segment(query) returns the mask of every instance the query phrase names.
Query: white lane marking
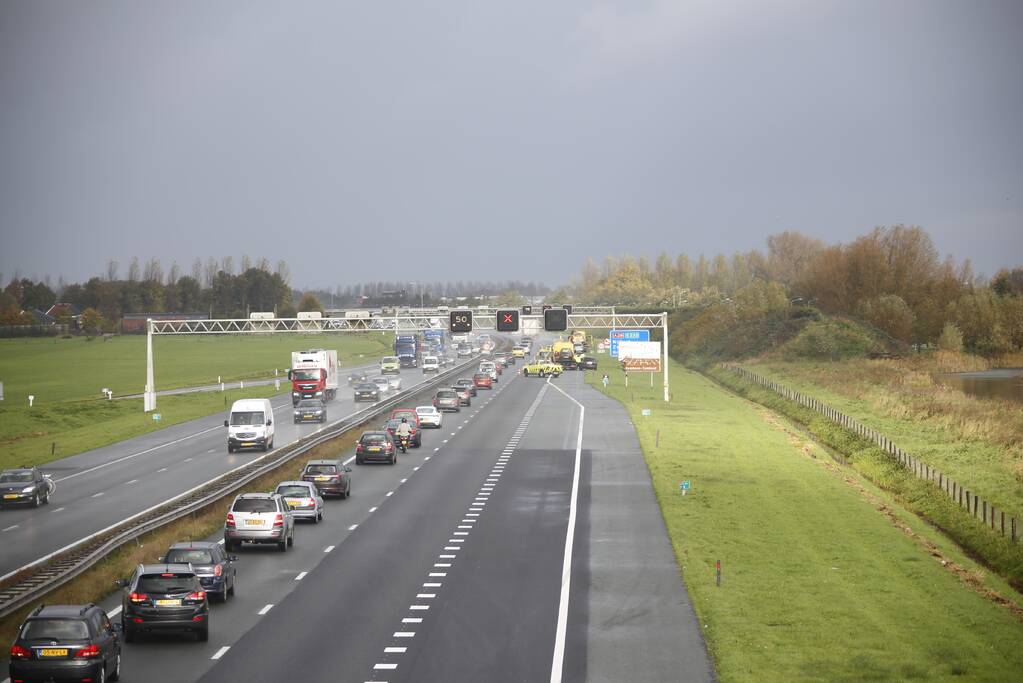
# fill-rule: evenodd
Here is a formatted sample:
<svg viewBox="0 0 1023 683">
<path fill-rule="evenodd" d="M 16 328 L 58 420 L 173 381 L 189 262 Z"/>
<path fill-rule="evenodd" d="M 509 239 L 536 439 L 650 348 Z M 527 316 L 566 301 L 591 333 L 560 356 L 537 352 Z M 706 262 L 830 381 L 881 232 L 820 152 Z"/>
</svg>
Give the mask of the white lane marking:
<svg viewBox="0 0 1023 683">
<path fill-rule="evenodd" d="M 344 466 L 345 465 L 349 465 L 355 458 L 355 456 L 354 455 L 343 461 Z"/>
<path fill-rule="evenodd" d="M 454 532 L 453 536 L 454 535 L 457 536 L 467 536 L 468 534 L 468 532 L 462 531 L 460 532 Z"/>
<path fill-rule="evenodd" d="M 386 494 L 387 497 L 392 496 L 394 492 L 392 491 L 388 491 Z"/>
<path fill-rule="evenodd" d="M 369 512 L 371 513 L 377 510 L 378 509 L 376 506 L 369 508 Z"/>
<path fill-rule="evenodd" d="M 424 459 L 424 461 L 429 461 L 431 458 L 431 456 L 425 456 Z"/>
<path fill-rule="evenodd" d="M 373 666 L 375 670 L 393 670 L 397 668 L 397 664 L 383 663 L 377 663 Z"/>
<path fill-rule="evenodd" d="M 60 507 L 53 510 L 51 511 L 54 513 L 60 512 L 65 510 L 66 508 L 64 507 Z"/>
<path fill-rule="evenodd" d="M 191 462 L 194 458 L 192 457 L 191 457 L 184 459 L 183 462 Z"/>
<path fill-rule="evenodd" d="M 215 449 L 210 449 L 205 452 L 207 453 L 213 453 L 217 452 L 217 449 L 213 448 Z"/>
<path fill-rule="evenodd" d="M 160 473 L 165 472 L 169 469 L 166 467 L 165 467 L 157 470 L 157 473 Z"/>
<path fill-rule="evenodd" d="M 419 470 L 421 466 L 416 466 L 412 469 L 415 471 L 417 471 Z"/>
<path fill-rule="evenodd" d="M 442 586 L 442 583 L 438 582 L 428 582 L 421 584 L 426 588 L 438 588 Z"/>
<path fill-rule="evenodd" d="M 429 605 L 411 605 L 409 609 L 415 611 L 425 611 L 429 609 Z"/>
<path fill-rule="evenodd" d="M 213 660 L 217 660 L 221 658 L 230 648 L 230 646 L 223 646 L 210 658 Z"/>
<path fill-rule="evenodd" d="M 398 632 L 394 632 L 393 637 L 398 638 L 411 638 L 415 636 L 415 632 L 407 631 L 400 631 Z"/>
<path fill-rule="evenodd" d="M 348 530 L 351 531 L 355 530 L 358 526 L 358 524 L 353 524 L 349 526 Z"/>
<path fill-rule="evenodd" d="M 220 429 L 222 427 L 216 426 L 169 442 L 152 447 L 151 448 L 121 457 L 54 480 L 57 483 L 69 480 L 110 466 L 151 452 L 195 437 L 204 434 Z"/>
<path fill-rule="evenodd" d="M 452 565 L 452 563 L 434 563 L 433 567 L 438 568 L 450 568 Z"/>
<path fill-rule="evenodd" d="M 446 551 L 456 551 L 461 549 L 460 547 L 450 546 L 445 546 L 444 549 Z"/>
<path fill-rule="evenodd" d="M 561 683 L 565 653 L 565 642 L 569 604 L 572 562 L 572 553 L 575 531 L 580 472 L 580 466 L 585 414 L 585 409 L 582 404 L 548 379 L 547 385 L 553 387 L 576 404 L 580 411 L 578 429 L 569 517 L 564 551 L 561 590 L 550 683 Z"/>
<path fill-rule="evenodd" d="M 466 517 L 478 517 L 480 513 L 476 512 L 468 512 L 470 513 L 466 513 Z"/>
<path fill-rule="evenodd" d="M 308 573 L 307 571 L 303 571 L 296 575 L 296 576 L 294 580 L 297 581 L 302 580 Z"/>
<path fill-rule="evenodd" d="M 443 572 L 435 572 L 427 574 L 429 577 L 440 578 L 444 578 L 447 574 Z"/>
<path fill-rule="evenodd" d="M 434 449 L 434 452 L 436 452 L 440 450 L 440 447 L 438 447 Z"/>
<path fill-rule="evenodd" d="M 126 485 L 131 484 L 137 483 L 140 480 L 136 479 L 134 479 L 125 483 Z"/>
<path fill-rule="evenodd" d="M 408 649 L 405 647 L 395 647 L 385 647 L 384 652 L 387 653 L 405 653 Z"/>
<path fill-rule="evenodd" d="M 422 623 L 423 619 L 421 618 L 415 618 L 407 617 L 402 619 L 402 623 Z"/>
<path fill-rule="evenodd" d="M 467 529 L 471 530 L 473 528 L 471 525 L 467 524 L 463 524 L 456 527 L 459 529 Z"/>
<path fill-rule="evenodd" d="M 400 483 L 405 483 L 407 482 L 407 478 L 404 478 L 400 480 Z"/>
<path fill-rule="evenodd" d="M 335 548 L 334 544 L 329 546 L 327 546 L 324 550 L 325 553 L 329 553 L 333 551 Z"/>
<path fill-rule="evenodd" d="M 113 618 L 120 614 L 123 606 L 119 605 L 114 608 L 108 612 L 108 617 L 112 619 Z"/>
<path fill-rule="evenodd" d="M 265 606 L 256 613 L 259 615 L 264 615 L 268 613 L 273 607 L 275 605 L 271 604 L 268 604 Z"/>
<path fill-rule="evenodd" d="M 432 593 L 420 593 L 416 595 L 417 599 L 432 599 L 436 597 L 436 594 Z"/>
<path fill-rule="evenodd" d="M 19 526 L 18 524 L 14 524 L 1 530 L 0 531 L 5 532 L 13 530 L 20 527 Z"/>
<path fill-rule="evenodd" d="M 94 498 L 97 498 L 102 496 L 105 495 L 105 492 L 99 492 L 94 494 L 90 497 Z"/>
<path fill-rule="evenodd" d="M 224 546 L 225 544 L 225 539 L 222 538 L 217 541 L 217 542 L 219 545 Z"/>
<path fill-rule="evenodd" d="M 442 554 L 438 555 L 439 559 L 454 559 L 458 556 L 451 554 Z"/>
</svg>

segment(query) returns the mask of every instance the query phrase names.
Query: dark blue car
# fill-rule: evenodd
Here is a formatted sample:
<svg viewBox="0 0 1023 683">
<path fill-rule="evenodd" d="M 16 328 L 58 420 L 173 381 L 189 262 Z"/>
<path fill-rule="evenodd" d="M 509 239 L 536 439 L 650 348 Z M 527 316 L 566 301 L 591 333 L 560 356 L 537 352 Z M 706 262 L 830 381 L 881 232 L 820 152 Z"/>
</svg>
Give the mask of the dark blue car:
<svg viewBox="0 0 1023 683">
<path fill-rule="evenodd" d="M 177 543 L 171 546 L 166 555 L 159 561 L 171 564 L 191 564 L 199 579 L 202 587 L 212 598 L 225 603 L 229 595 L 234 595 L 236 575 L 236 556 L 227 554 L 223 546 L 216 542 L 196 541 Z"/>
</svg>

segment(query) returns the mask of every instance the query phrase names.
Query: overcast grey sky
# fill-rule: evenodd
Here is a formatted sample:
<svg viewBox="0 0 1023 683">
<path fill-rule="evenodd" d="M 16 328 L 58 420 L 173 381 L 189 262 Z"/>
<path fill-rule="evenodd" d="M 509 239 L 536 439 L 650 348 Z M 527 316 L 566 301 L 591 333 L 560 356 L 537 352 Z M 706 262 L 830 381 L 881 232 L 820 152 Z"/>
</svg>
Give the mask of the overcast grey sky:
<svg viewBox="0 0 1023 683">
<path fill-rule="evenodd" d="M 299 288 L 380 279 L 536 279 L 558 285 L 576 273 L 587 255 L 730 252 L 764 247 L 766 235 L 792 228 L 832 242 L 847 241 L 876 225 L 901 222 L 926 227 L 942 252 L 973 260 L 978 272 L 1023 262 L 1023 1 L 882 0 L 745 2 L 648 0 L 525 2 L 143 2 L 2 0 L 0 15 L 0 272 L 80 280 L 102 272 L 107 259 L 158 256 L 166 269 L 175 258 L 187 271 L 194 256 L 286 258 Z"/>
</svg>

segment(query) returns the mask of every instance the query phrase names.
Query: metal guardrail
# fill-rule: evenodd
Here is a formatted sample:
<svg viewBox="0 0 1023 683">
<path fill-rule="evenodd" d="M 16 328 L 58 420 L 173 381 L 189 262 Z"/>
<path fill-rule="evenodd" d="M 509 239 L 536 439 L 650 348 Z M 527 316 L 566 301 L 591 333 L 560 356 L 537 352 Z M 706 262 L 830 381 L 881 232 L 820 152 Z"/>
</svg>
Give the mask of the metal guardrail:
<svg viewBox="0 0 1023 683">
<path fill-rule="evenodd" d="M 345 434 L 365 422 L 416 396 L 428 392 L 478 361 L 479 355 L 469 359 L 419 385 L 410 388 L 342 419 L 328 429 L 271 452 L 135 515 L 113 526 L 106 528 L 20 568 L 2 578 L 11 580 L 0 589 L 0 617 L 5 617 L 78 576 L 122 545 L 144 534 L 198 511 L 235 492 L 247 484 L 320 445 Z"/>
</svg>

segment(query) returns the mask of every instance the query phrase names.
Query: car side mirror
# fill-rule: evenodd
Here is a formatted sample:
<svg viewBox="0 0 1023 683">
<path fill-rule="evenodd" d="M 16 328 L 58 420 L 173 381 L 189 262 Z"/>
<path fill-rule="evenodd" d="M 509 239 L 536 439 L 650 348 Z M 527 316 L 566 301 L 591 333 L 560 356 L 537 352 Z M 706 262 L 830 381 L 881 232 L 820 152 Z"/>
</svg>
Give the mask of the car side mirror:
<svg viewBox="0 0 1023 683">
<path fill-rule="evenodd" d="M 159 558 L 158 556 L 157 562 L 161 563 L 165 563 L 166 561 L 166 556 L 160 556 Z"/>
<path fill-rule="evenodd" d="M 349 466 L 345 466 L 344 470 L 347 474 L 348 473 L 352 472 L 352 468 Z"/>
<path fill-rule="evenodd" d="M 267 420 L 266 422 L 266 426 L 272 426 L 273 423 L 272 420 Z"/>
<path fill-rule="evenodd" d="M 224 427 L 228 427 L 229 425 L 229 424 L 228 420 L 225 420 L 223 424 Z"/>
</svg>

